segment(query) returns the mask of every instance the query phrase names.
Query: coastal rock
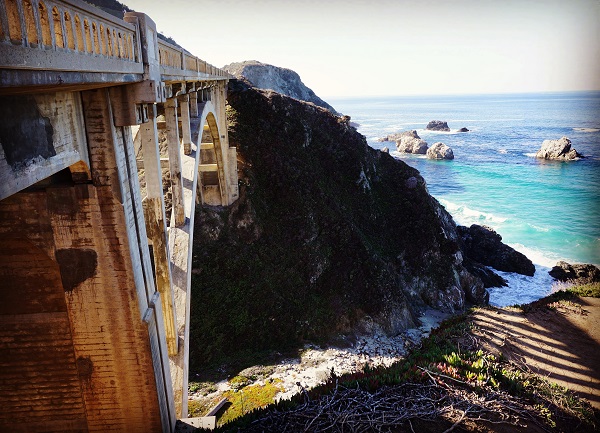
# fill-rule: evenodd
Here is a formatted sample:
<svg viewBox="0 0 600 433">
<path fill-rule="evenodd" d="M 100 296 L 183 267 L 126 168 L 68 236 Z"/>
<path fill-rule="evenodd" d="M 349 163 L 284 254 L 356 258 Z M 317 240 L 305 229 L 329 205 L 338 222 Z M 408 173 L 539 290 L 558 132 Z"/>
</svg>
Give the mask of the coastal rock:
<svg viewBox="0 0 600 433">
<path fill-rule="evenodd" d="M 463 127 L 458 130 L 457 131 L 457 132 L 461 132 L 461 133 L 465 132 L 469 132 L 469 129 L 465 128 L 467 127 Z"/>
<path fill-rule="evenodd" d="M 226 65 L 222 69 L 233 75 L 237 78 L 244 77 L 254 86 L 261 89 L 272 90 L 287 96 L 304 101 L 309 102 L 329 110 L 334 114 L 338 114 L 334 108 L 326 102 L 320 98 L 309 88 L 302 82 L 300 76 L 293 70 L 259 62 L 255 60 L 248 60 L 250 61 L 237 62 Z"/>
<path fill-rule="evenodd" d="M 381 150 L 382 153 L 386 153 L 389 154 L 389 148 L 386 146 L 384 146 Z"/>
<path fill-rule="evenodd" d="M 571 140 L 565 136 L 557 140 L 544 140 L 540 149 L 536 154 L 536 158 L 552 160 L 575 160 L 583 157 L 576 150 L 571 148 Z"/>
<path fill-rule="evenodd" d="M 506 280 L 502 277 L 487 267 L 479 263 L 468 258 L 464 259 L 463 264 L 468 271 L 473 275 L 479 278 L 482 282 L 485 288 L 496 287 L 503 287 L 508 285 Z"/>
<path fill-rule="evenodd" d="M 420 138 L 415 130 L 410 131 L 405 131 L 397 135 L 396 143 L 397 151 L 399 152 L 417 154 L 424 154 L 428 151 L 428 146 L 427 142 Z"/>
<path fill-rule="evenodd" d="M 502 237 L 490 227 L 473 224 L 469 228 L 462 226 L 458 226 L 457 229 L 462 241 L 463 250 L 468 258 L 483 265 L 490 266 L 500 271 L 519 273 L 523 275 L 533 276 L 535 272 L 535 267 L 531 261 L 526 256 L 510 247 L 502 242 Z"/>
<path fill-rule="evenodd" d="M 454 159 L 454 155 L 452 149 L 448 146 L 440 142 L 436 142 L 428 150 L 427 148 L 426 154 L 428 159 L 450 160 Z"/>
<path fill-rule="evenodd" d="M 425 129 L 427 130 L 436 131 L 449 132 L 450 130 L 446 121 L 433 120 L 428 123 Z"/>
<path fill-rule="evenodd" d="M 584 284 L 596 282 L 600 282 L 600 269 L 592 264 L 570 264 L 560 260 L 549 272 L 550 276 L 560 281 L 564 281 L 575 282 L 579 284 Z"/>
</svg>

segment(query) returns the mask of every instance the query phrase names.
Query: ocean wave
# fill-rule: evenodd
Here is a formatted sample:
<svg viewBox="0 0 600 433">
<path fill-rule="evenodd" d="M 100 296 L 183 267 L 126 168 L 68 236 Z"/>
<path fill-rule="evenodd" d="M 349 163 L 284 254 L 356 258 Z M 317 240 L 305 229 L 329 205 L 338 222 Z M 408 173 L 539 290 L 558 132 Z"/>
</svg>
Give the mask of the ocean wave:
<svg viewBox="0 0 600 433">
<path fill-rule="evenodd" d="M 523 153 L 524 156 L 531 157 L 536 157 L 537 152 L 533 152 L 529 153 Z"/>
<path fill-rule="evenodd" d="M 489 288 L 490 298 L 490 304 L 495 306 L 502 307 L 518 304 L 522 304 L 529 303 L 548 295 L 553 291 L 553 280 L 548 273 L 550 267 L 540 265 L 536 265 L 536 271 L 533 277 L 518 274 L 493 270 L 507 281 L 508 287 L 499 287 Z"/>
<path fill-rule="evenodd" d="M 462 224 L 468 225 L 476 223 L 503 223 L 507 221 L 507 218 L 470 208 L 468 206 L 454 203 L 444 199 L 437 199 L 459 223 Z"/>
<path fill-rule="evenodd" d="M 536 226 L 538 225 L 527 223 L 527 227 L 528 226 L 536 231 L 541 232 L 549 232 L 550 229 L 546 227 Z"/>
<path fill-rule="evenodd" d="M 600 132 L 600 128 L 590 128 L 580 127 L 577 127 L 573 128 L 573 131 L 582 132 L 592 133 L 595 132 Z"/>
<path fill-rule="evenodd" d="M 556 254 L 549 252 L 540 250 L 535 248 L 527 247 L 522 244 L 518 243 L 509 244 L 508 245 L 524 255 L 531 260 L 534 264 L 544 266 L 550 268 L 554 266 L 557 262 L 561 260 L 565 260 L 565 258 L 561 257 Z"/>
<path fill-rule="evenodd" d="M 507 154 L 508 152 L 508 150 L 503 148 L 501 149 L 500 150 L 499 148 L 498 153 L 503 154 Z"/>
</svg>

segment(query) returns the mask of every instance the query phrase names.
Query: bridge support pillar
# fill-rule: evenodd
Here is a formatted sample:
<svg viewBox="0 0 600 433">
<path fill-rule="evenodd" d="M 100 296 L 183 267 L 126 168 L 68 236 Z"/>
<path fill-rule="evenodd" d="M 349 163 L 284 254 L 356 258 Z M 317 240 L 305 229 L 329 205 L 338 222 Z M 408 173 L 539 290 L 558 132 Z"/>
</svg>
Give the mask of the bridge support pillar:
<svg viewBox="0 0 600 433">
<path fill-rule="evenodd" d="M 182 135 L 183 151 L 185 155 L 191 155 L 191 136 L 190 113 L 190 106 L 189 102 L 190 98 L 188 94 L 178 96 L 178 101 L 180 105 L 181 118 L 182 130 Z"/>
<path fill-rule="evenodd" d="M 177 98 L 169 98 L 165 103 L 165 116 L 167 133 L 168 151 L 172 196 L 172 212 L 171 225 L 177 227 L 185 224 L 185 213 L 183 199 L 183 188 L 181 170 L 181 163 L 180 146 L 178 122 L 177 109 Z"/>
<path fill-rule="evenodd" d="M 168 242 L 166 234 L 166 222 L 162 181 L 162 173 L 160 165 L 160 155 L 158 149 L 158 138 L 156 122 L 156 108 L 153 104 L 149 109 L 148 116 L 148 122 L 141 125 L 140 129 L 147 193 L 147 197 L 144 203 L 144 211 L 147 234 L 152 243 L 156 281 L 157 288 L 160 294 L 167 345 L 169 355 L 177 354 L 178 349 L 178 343 L 172 286 L 172 280 L 168 247 Z"/>
<path fill-rule="evenodd" d="M 190 103 L 190 116 L 196 119 L 199 115 L 198 108 L 198 95 L 196 91 L 194 91 L 189 93 Z"/>
</svg>

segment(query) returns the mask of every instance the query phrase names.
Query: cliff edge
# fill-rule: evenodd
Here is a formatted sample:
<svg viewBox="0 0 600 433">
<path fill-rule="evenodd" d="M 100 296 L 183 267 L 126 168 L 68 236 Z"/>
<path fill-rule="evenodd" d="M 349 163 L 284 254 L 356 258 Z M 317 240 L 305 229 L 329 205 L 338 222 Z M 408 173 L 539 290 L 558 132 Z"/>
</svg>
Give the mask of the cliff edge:
<svg viewBox="0 0 600 433">
<path fill-rule="evenodd" d="M 244 77 L 247 80 L 255 87 L 266 90 L 272 90 L 287 96 L 304 101 L 313 103 L 318 106 L 328 109 L 334 114 L 338 114 L 334 108 L 320 98 L 309 88 L 303 83 L 298 74 L 294 71 L 289 69 L 262 63 L 254 60 L 237 62 L 224 66 L 223 69 L 238 78 Z"/>
</svg>

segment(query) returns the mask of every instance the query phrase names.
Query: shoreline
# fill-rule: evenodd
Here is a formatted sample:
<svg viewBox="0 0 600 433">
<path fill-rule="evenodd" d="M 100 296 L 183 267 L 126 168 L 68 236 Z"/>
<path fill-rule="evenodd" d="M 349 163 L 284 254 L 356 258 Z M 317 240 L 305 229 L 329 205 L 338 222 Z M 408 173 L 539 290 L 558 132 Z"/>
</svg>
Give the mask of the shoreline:
<svg viewBox="0 0 600 433">
<path fill-rule="evenodd" d="M 299 393 L 325 383 L 331 376 L 331 371 L 337 376 L 359 372 L 367 365 L 371 367 L 387 367 L 403 359 L 410 349 L 429 336 L 430 332 L 452 315 L 428 307 L 418 319 L 421 323 L 420 327 L 408 329 L 396 336 L 388 337 L 380 330 L 355 336 L 353 343 L 349 341 L 347 347 L 332 344 L 321 346 L 307 343 L 301 351 L 299 357 L 287 357 L 276 363 L 264 365 L 256 365 L 240 371 L 236 376 L 247 379 L 244 386 L 263 385 L 274 382 L 282 389 L 274 396 L 274 401 L 286 400 Z M 203 389 L 189 393 L 189 399 L 205 403 L 218 400 L 224 393 L 235 389 L 231 382 L 232 378 L 225 378 L 213 384 L 215 390 L 207 394 L 203 394 Z"/>
</svg>

